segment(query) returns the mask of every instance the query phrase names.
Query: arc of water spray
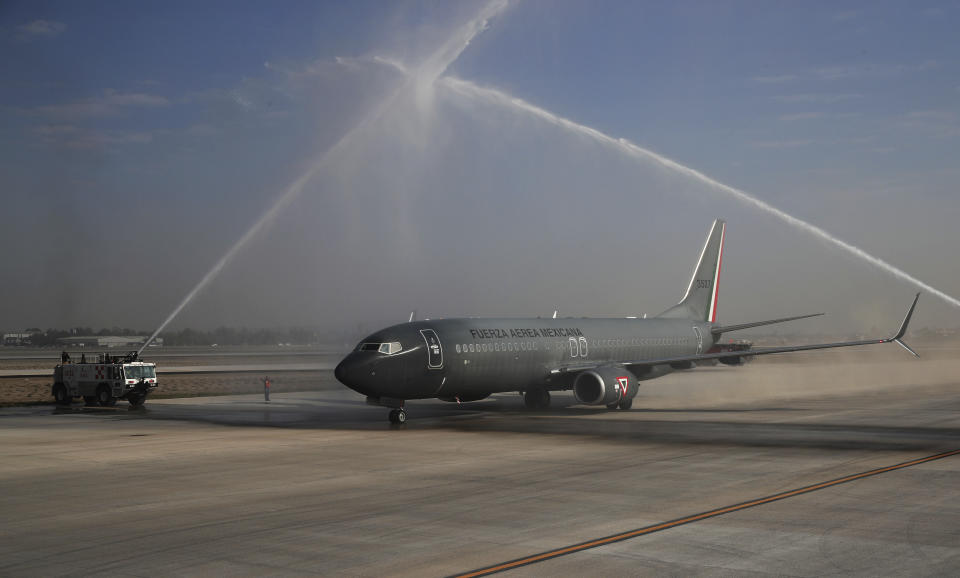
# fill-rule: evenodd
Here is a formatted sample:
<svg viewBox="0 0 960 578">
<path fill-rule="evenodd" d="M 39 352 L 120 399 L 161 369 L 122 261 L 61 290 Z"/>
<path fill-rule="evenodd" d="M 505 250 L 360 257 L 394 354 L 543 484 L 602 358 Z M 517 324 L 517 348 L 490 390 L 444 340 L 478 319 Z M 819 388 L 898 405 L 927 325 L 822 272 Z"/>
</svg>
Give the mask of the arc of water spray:
<svg viewBox="0 0 960 578">
<path fill-rule="evenodd" d="M 489 20 L 501 13 L 508 5 L 508 0 L 493 0 L 484 5 L 475 17 L 456 29 L 447 40 L 418 67 L 417 73 L 386 98 L 356 126 L 343 136 L 338 142 L 325 152 L 299 177 L 289 185 L 273 204 L 227 251 L 187 294 L 137 351 L 138 356 L 179 314 L 225 267 L 253 238 L 265 228 L 288 206 L 301 194 L 306 184 L 324 168 L 327 162 L 338 151 L 344 148 L 368 127 L 382 117 L 397 99 L 398 95 L 416 85 L 432 84 L 455 62 L 476 36 L 487 28 Z M 408 70 L 403 65 L 390 61 L 393 67 L 404 72 Z"/>
<path fill-rule="evenodd" d="M 653 161 L 676 172 L 686 175 L 732 196 L 736 199 L 760 210 L 800 230 L 836 246 L 894 276 L 936 296 L 952 306 L 960 308 L 960 301 L 884 261 L 812 224 L 791 215 L 748 193 L 720 182 L 694 169 L 623 139 L 614 138 L 600 131 L 557 115 L 521 99 L 492 88 L 478 86 L 474 83 L 454 77 L 447 76 L 440 80 L 441 84 L 459 95 L 526 113 L 570 132 L 584 136 L 629 156 Z"/>
</svg>

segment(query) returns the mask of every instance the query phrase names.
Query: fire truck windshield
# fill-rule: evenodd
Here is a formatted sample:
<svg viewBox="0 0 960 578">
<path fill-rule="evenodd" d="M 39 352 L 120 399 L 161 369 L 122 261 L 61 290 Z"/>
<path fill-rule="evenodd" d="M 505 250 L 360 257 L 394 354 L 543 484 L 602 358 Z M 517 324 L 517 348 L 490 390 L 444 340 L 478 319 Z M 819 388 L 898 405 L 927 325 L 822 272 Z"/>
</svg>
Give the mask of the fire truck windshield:
<svg viewBox="0 0 960 578">
<path fill-rule="evenodd" d="M 124 370 L 125 378 L 129 380 L 134 379 L 138 380 L 142 378 L 148 379 L 152 379 L 156 377 L 154 366 L 129 365 L 125 365 Z"/>
</svg>

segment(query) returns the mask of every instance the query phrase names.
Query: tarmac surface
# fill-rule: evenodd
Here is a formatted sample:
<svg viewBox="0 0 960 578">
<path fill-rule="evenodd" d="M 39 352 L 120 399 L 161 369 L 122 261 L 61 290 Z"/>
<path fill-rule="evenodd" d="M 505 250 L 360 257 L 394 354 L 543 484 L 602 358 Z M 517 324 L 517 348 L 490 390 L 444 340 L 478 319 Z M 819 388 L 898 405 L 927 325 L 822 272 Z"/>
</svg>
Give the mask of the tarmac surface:
<svg viewBox="0 0 960 578">
<path fill-rule="evenodd" d="M 960 449 L 960 362 L 953 359 L 861 362 L 855 357 L 824 357 L 829 363 L 752 364 L 741 368 L 702 368 L 643 383 L 633 410 L 625 412 L 576 405 L 571 395 L 555 394 L 552 410 L 528 414 L 516 393 L 460 406 L 437 401 L 409 402 L 407 426 L 389 426 L 386 409 L 367 406 L 361 396 L 342 388 L 274 395 L 270 404 L 252 395 L 148 401 L 145 409 L 32 406 L 0 409 L 0 575 L 456 575 L 691 516 L 690 522 L 506 570 L 507 575 L 861 575 L 958 575 L 960 563 L 960 455 L 950 455 L 730 511 L 725 507 Z"/>
</svg>

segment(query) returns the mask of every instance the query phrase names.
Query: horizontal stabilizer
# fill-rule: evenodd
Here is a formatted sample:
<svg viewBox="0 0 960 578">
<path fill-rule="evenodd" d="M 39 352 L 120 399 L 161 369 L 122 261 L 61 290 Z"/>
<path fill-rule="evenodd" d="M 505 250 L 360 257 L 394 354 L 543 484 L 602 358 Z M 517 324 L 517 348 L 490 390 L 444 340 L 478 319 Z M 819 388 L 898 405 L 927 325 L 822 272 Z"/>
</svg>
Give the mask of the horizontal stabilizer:
<svg viewBox="0 0 960 578">
<path fill-rule="evenodd" d="M 722 325 L 715 326 L 711 329 L 711 333 L 718 335 L 729 332 L 750 328 L 775 324 L 796 320 L 825 315 L 822 313 L 817 313 L 798 316 L 762 321 L 742 324 L 721 326 Z"/>
</svg>

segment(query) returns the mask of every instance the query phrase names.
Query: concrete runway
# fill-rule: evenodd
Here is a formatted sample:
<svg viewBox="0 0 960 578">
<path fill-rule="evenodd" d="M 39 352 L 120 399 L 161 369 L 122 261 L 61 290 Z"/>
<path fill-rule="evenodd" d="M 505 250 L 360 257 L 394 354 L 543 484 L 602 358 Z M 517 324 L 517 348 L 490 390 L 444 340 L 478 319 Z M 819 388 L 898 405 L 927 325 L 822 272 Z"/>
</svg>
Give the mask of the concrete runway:
<svg viewBox="0 0 960 578">
<path fill-rule="evenodd" d="M 644 383 L 631 412 L 574 406 L 570 395 L 554 395 L 554 410 L 523 413 L 518 395 L 503 395 L 461 407 L 437 401 L 409 402 L 409 425 L 394 429 L 386 423 L 386 409 L 366 406 L 360 396 L 345 389 L 275 395 L 268 406 L 258 395 L 150 401 L 145 409 L 36 406 L 0 409 L 0 574 L 5 575 L 441 575 L 456 574 L 833 479 L 960 448 L 960 361 L 863 362 L 834 357 L 829 364 L 754 364 L 741 368 L 703 368 Z M 512 575 L 956 575 L 960 568 L 960 461 L 959 454 L 510 570 Z"/>
</svg>

